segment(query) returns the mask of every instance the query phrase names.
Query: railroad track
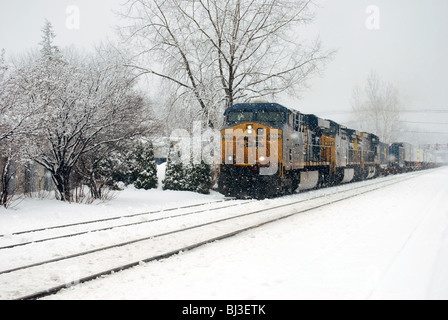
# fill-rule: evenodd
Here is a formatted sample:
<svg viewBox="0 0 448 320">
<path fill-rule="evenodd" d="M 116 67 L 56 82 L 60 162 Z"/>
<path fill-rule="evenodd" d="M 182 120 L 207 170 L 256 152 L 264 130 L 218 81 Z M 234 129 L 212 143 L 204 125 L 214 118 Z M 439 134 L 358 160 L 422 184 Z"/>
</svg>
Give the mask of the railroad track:
<svg viewBox="0 0 448 320">
<path fill-rule="evenodd" d="M 163 229 L 160 233 L 151 233 L 144 237 L 108 246 L 64 256 L 6 270 L 0 272 L 1 299 L 37 299 L 56 293 L 65 288 L 134 267 L 144 263 L 167 258 L 180 252 L 187 251 L 215 241 L 231 237 L 249 230 L 302 213 L 320 208 L 374 191 L 419 176 L 420 172 L 410 174 L 337 187 L 318 191 L 318 196 L 308 192 L 304 198 L 301 194 L 277 199 L 255 202 L 240 203 L 236 206 L 222 207 L 208 210 L 208 215 L 202 219 L 200 223 L 195 219 L 188 221 L 194 213 L 177 217 L 171 217 L 171 227 Z M 35 286 L 30 287 L 30 278 Z M 151 222 L 157 224 L 162 220 Z"/>
<path fill-rule="evenodd" d="M 223 200 L 167 209 L 159 210 L 143 213 L 132 214 L 118 217 L 114 217 L 102 219 L 86 221 L 63 225 L 16 232 L 9 235 L 0 235 L 0 238 L 10 238 L 10 244 L 0 244 L 0 250 L 10 249 L 27 245 L 88 234 L 90 233 L 111 230 L 144 224 L 196 214 L 218 209 L 233 207 L 243 203 L 247 203 L 247 201 L 228 204 L 224 204 L 230 201 L 230 199 Z M 19 236 L 30 238 L 32 240 L 20 241 L 13 240 Z M 199 207 L 203 208 L 188 212 L 182 210 Z M 214 207 L 208 206 L 217 204 L 220 206 Z M 172 214 L 165 214 L 168 212 L 175 212 Z M 79 229 L 82 226 L 87 228 Z M 109 222 L 115 222 L 112 224 Z"/>
<path fill-rule="evenodd" d="M 225 199 L 223 200 L 213 201 L 202 203 L 195 204 L 184 206 L 180 206 L 168 208 L 162 208 L 160 209 L 142 213 L 132 213 L 132 214 L 116 216 L 100 219 L 81 221 L 63 225 L 59 225 L 39 228 L 29 230 L 21 231 L 17 231 L 7 235 L 5 234 L 0 234 L 0 239 L 3 238 L 20 235 L 33 233 L 37 232 L 53 230 L 66 228 L 75 226 L 88 225 L 103 222 L 108 222 L 113 221 L 120 220 L 124 218 L 132 218 L 159 213 L 160 212 L 166 212 L 177 211 L 183 209 L 187 209 L 192 208 L 219 203 L 231 200 L 232 199 Z"/>
</svg>

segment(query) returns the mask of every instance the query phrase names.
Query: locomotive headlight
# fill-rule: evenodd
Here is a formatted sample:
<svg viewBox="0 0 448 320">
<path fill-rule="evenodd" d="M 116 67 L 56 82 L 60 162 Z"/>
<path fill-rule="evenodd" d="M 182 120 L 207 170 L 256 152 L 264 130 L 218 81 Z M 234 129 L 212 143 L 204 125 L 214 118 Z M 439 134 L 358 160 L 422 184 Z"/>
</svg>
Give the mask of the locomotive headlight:
<svg viewBox="0 0 448 320">
<path fill-rule="evenodd" d="M 252 133 L 253 135 L 253 125 L 248 125 L 247 128 L 247 134 L 251 135 Z"/>
<path fill-rule="evenodd" d="M 269 160 L 266 156 L 260 156 L 258 159 L 259 163 L 262 164 L 267 164 Z"/>
</svg>

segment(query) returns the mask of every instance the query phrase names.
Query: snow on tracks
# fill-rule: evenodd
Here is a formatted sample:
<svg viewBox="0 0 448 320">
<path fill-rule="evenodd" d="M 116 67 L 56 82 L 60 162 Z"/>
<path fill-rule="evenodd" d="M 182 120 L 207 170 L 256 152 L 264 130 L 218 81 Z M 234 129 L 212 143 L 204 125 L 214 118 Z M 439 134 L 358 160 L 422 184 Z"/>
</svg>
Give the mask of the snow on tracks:
<svg viewBox="0 0 448 320">
<path fill-rule="evenodd" d="M 271 200 L 248 203 L 241 202 L 236 208 L 227 207 L 207 212 L 201 215 L 192 215 L 170 219 L 168 224 L 164 221 L 155 222 L 145 229 L 146 237 L 128 243 L 124 242 L 119 245 L 65 259 L 54 259 L 55 261 L 28 268 L 0 274 L 0 298 L 5 299 L 21 298 L 35 292 L 41 292 L 43 296 L 49 288 L 55 288 L 49 292 L 55 292 L 67 286 L 92 279 L 137 265 L 141 262 L 147 262 L 168 257 L 182 251 L 187 250 L 255 228 L 262 225 L 298 214 L 319 208 L 373 191 L 415 177 L 421 173 L 386 178 L 354 184 Z M 50 254 L 61 255 L 63 251 L 56 250 Z M 100 237 L 97 234 L 94 238 L 98 241 Z M 134 228 L 131 233 L 137 232 Z"/>
</svg>

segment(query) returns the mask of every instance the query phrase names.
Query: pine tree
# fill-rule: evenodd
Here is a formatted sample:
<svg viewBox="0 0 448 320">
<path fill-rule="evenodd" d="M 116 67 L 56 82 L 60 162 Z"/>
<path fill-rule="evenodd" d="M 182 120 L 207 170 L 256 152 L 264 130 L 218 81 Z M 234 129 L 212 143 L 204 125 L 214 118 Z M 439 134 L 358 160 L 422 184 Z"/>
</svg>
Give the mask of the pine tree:
<svg viewBox="0 0 448 320">
<path fill-rule="evenodd" d="M 163 190 L 168 190 L 183 191 L 188 190 L 188 187 L 186 178 L 187 174 L 183 164 L 179 160 L 180 156 L 174 149 L 173 145 L 170 146 L 170 151 L 167 164 L 165 180 L 164 178 L 163 183 Z"/>
<path fill-rule="evenodd" d="M 4 76 L 4 75 L 8 69 L 8 68 L 5 61 L 5 56 L 6 52 L 5 49 L 1 49 L 3 50 L 0 50 L 0 81 L 2 81 Z"/>
<path fill-rule="evenodd" d="M 54 40 L 56 36 L 53 26 L 47 19 L 43 28 L 41 29 L 42 33 L 42 40 L 39 44 L 42 46 L 40 51 L 42 56 L 43 61 L 62 61 L 62 55 L 58 47 L 54 45 Z"/>
<path fill-rule="evenodd" d="M 121 190 L 123 185 L 129 185 L 135 181 L 129 182 L 131 174 L 129 169 L 127 161 L 128 159 L 128 155 L 117 150 L 115 150 L 102 157 L 98 164 L 94 169 L 96 175 L 100 177 L 105 181 L 105 185 L 115 190 Z"/>
<path fill-rule="evenodd" d="M 148 145 L 139 144 L 135 151 L 135 160 L 134 175 L 136 179 L 134 186 L 138 189 L 143 189 L 147 190 L 157 188 L 158 183 L 157 172 L 157 166 L 155 162 L 154 155 L 153 147 L 152 143 L 146 144 Z"/>
<path fill-rule="evenodd" d="M 205 194 L 209 194 L 212 187 L 211 171 L 211 167 L 202 160 L 201 164 L 191 164 L 188 171 L 188 190 L 194 192 Z"/>
</svg>

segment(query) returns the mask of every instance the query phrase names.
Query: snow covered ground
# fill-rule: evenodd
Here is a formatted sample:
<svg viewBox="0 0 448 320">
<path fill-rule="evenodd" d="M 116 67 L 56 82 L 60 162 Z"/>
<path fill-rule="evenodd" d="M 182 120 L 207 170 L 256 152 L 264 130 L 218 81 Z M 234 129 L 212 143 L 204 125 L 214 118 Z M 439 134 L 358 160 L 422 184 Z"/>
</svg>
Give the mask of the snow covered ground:
<svg viewBox="0 0 448 320">
<path fill-rule="evenodd" d="M 448 183 L 448 167 L 419 174 L 414 178 L 370 193 L 314 210 L 246 232 L 240 235 L 162 260 L 145 264 L 113 275 L 64 290 L 48 299 L 411 299 L 448 299 Z M 0 234 L 10 234 L 14 231 L 96 218 L 140 212 L 223 199 L 221 195 L 215 193 L 209 196 L 181 192 L 139 191 L 129 189 L 120 193 L 110 202 L 91 206 L 59 203 L 54 201 L 26 199 L 10 212 L 0 208 Z M 319 190 L 291 197 L 323 195 L 329 190 Z"/>
<path fill-rule="evenodd" d="M 203 195 L 190 192 L 162 191 L 162 182 L 165 176 L 166 163 L 158 166 L 158 174 L 159 186 L 157 190 L 137 190 L 131 186 L 122 191 L 112 192 L 112 201 L 96 201 L 93 205 L 81 204 L 70 204 L 57 201 L 50 194 L 47 198 L 41 199 L 35 198 L 19 199 L 14 202 L 12 208 L 7 210 L 0 206 L 0 235 L 4 234 L 6 235 L 11 234 L 17 231 L 28 230 L 61 225 L 83 221 L 101 219 L 117 216 L 119 217 L 137 213 L 162 210 L 179 207 L 223 200 L 225 196 L 213 191 L 211 195 Z"/>
</svg>

